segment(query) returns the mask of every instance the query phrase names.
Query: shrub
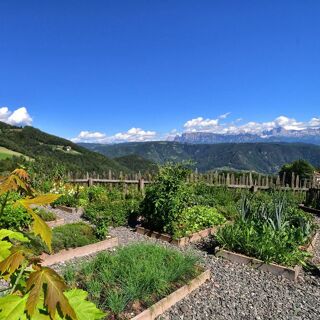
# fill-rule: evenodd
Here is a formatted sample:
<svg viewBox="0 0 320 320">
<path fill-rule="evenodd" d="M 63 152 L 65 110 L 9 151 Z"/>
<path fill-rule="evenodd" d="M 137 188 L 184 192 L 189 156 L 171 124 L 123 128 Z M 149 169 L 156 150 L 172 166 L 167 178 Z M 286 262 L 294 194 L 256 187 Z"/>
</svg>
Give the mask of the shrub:
<svg viewBox="0 0 320 320">
<path fill-rule="evenodd" d="M 159 168 L 159 172 L 154 183 L 151 186 L 147 188 L 145 197 L 141 204 L 141 214 L 143 217 L 145 226 L 153 230 L 173 234 L 175 230 L 175 224 L 179 222 L 182 212 L 187 208 L 194 204 L 194 198 L 192 192 L 192 188 L 186 184 L 186 179 L 190 172 L 191 171 L 182 164 L 168 164 Z"/>
<path fill-rule="evenodd" d="M 99 254 L 91 261 L 82 264 L 75 270 L 73 266 L 67 268 L 64 273 L 65 280 L 72 286 L 80 285 L 80 287 L 88 290 L 91 300 L 98 304 L 101 308 L 108 312 L 111 319 L 125 319 L 127 315 L 137 311 L 134 305 L 138 305 L 142 308 L 146 308 L 186 283 L 198 274 L 198 269 L 196 268 L 197 258 L 188 254 L 183 254 L 179 251 L 152 244 L 140 244 L 142 243 L 127 246 L 119 249 L 114 253 L 104 252 Z"/>
<path fill-rule="evenodd" d="M 12 230 L 21 231 L 25 229 L 31 224 L 32 220 L 30 216 L 24 208 L 20 206 L 14 207 L 15 206 L 8 204 L 4 209 L 1 215 L 0 216 L 0 224 L 1 228 L 9 229 Z"/>
</svg>

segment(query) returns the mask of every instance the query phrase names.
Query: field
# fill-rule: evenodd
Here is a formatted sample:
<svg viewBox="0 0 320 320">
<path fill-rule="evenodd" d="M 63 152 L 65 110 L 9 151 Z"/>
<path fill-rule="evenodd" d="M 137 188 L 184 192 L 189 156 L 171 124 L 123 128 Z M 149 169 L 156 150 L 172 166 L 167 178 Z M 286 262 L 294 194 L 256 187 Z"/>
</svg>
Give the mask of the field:
<svg viewBox="0 0 320 320">
<path fill-rule="evenodd" d="M 0 160 L 10 158 L 13 156 L 17 156 L 18 157 L 22 156 L 28 159 L 30 159 L 30 158 L 18 152 L 13 151 L 4 147 L 1 147 L 0 145 Z"/>
</svg>

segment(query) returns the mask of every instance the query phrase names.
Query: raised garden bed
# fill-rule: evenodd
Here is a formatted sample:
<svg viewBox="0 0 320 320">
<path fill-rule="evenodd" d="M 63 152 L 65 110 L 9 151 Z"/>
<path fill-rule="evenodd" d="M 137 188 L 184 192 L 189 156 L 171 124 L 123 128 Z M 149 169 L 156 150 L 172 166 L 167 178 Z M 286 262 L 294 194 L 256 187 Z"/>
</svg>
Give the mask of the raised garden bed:
<svg viewBox="0 0 320 320">
<path fill-rule="evenodd" d="M 114 237 L 108 239 L 91 244 L 80 247 L 67 249 L 51 255 L 44 253 L 40 256 L 42 261 L 41 263 L 43 266 L 47 266 L 62 262 L 65 262 L 75 258 L 77 258 L 89 255 L 118 246 L 118 238 Z"/>
<path fill-rule="evenodd" d="M 80 214 L 80 216 L 83 212 L 83 208 L 79 207 L 79 208 L 64 206 L 65 205 L 57 205 L 54 207 L 60 210 L 64 211 L 68 213 L 76 214 Z"/>
<path fill-rule="evenodd" d="M 210 235 L 215 233 L 217 231 L 217 227 L 214 227 L 208 228 L 192 234 L 189 236 L 176 239 L 174 239 L 171 235 L 158 232 L 150 230 L 140 226 L 138 226 L 137 228 L 136 226 L 136 231 L 140 234 L 149 236 L 149 237 L 165 241 L 177 246 L 182 247 L 190 243 L 196 242 Z"/>
<path fill-rule="evenodd" d="M 132 320 L 152 320 L 163 313 L 184 298 L 193 291 L 198 288 L 208 280 L 210 279 L 210 270 L 207 270 L 202 272 L 202 273 L 192 280 L 186 285 L 180 288 L 161 300 L 139 314 L 132 318 Z"/>
<path fill-rule="evenodd" d="M 53 228 L 52 241 L 52 247 L 53 253 L 49 254 L 48 248 L 42 242 L 34 243 L 37 248 L 37 252 L 38 252 L 43 261 L 43 265 L 49 265 L 69 260 L 76 257 L 80 257 L 101 251 L 118 245 L 118 240 L 115 238 L 102 239 L 98 237 L 95 228 L 83 222 L 79 222 L 77 223 L 67 224 Z"/>
<path fill-rule="evenodd" d="M 189 253 L 183 253 L 175 249 L 148 243 L 138 243 L 119 248 L 112 252 L 104 252 L 91 259 L 76 265 L 72 264 L 68 265 L 62 271 L 64 277 L 70 287 L 80 287 L 88 291 L 90 300 L 107 313 L 106 319 L 123 319 L 145 320 L 154 319 L 201 285 L 210 278 L 210 272 L 198 266 L 199 258 Z"/>
<path fill-rule="evenodd" d="M 60 218 L 52 221 L 46 221 L 47 225 L 52 228 L 63 225 L 64 223 L 65 225 L 65 221 L 64 218 Z"/>
<path fill-rule="evenodd" d="M 282 276 L 288 279 L 293 281 L 297 281 L 298 276 L 302 269 L 301 265 L 297 265 L 294 267 L 288 267 L 272 263 L 265 263 L 264 261 L 251 257 L 241 254 L 226 250 L 222 249 L 216 249 L 216 257 L 222 257 L 232 262 L 247 265 L 254 268 L 269 272 L 277 276 Z M 311 241 L 306 249 L 309 253 L 312 251 L 316 242 L 319 233 L 317 232 L 313 237 Z"/>
</svg>

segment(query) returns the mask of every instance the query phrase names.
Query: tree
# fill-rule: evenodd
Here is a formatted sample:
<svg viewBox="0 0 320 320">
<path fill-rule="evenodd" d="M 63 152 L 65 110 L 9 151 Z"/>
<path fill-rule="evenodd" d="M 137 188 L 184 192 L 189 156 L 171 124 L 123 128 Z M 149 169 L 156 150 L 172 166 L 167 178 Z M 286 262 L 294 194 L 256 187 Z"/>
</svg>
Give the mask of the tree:
<svg viewBox="0 0 320 320">
<path fill-rule="evenodd" d="M 315 171 L 315 169 L 308 161 L 301 159 L 288 164 L 283 165 L 279 173 L 279 174 L 282 180 L 285 174 L 285 183 L 290 183 L 291 181 L 292 174 L 299 175 L 300 180 L 308 179 L 312 178 L 313 175 Z"/>
</svg>

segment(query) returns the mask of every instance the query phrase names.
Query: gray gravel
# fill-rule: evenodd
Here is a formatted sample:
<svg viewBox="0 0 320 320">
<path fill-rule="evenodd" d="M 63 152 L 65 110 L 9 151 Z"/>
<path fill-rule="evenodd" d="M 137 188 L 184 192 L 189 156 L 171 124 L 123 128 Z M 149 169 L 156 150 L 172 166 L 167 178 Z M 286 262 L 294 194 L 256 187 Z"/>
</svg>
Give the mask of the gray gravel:
<svg viewBox="0 0 320 320">
<path fill-rule="evenodd" d="M 208 253 L 203 248 L 207 247 L 209 240 L 207 242 L 199 243 L 188 248 L 179 250 L 191 250 L 202 257 L 204 265 L 211 270 L 212 279 L 173 307 L 159 318 L 164 320 L 214 319 L 220 320 L 249 319 L 286 319 L 290 320 L 307 319 L 320 319 L 320 277 L 307 273 L 303 274 L 296 283 L 268 273 L 245 266 L 234 264 L 223 259 L 219 259 Z M 137 241 L 147 241 L 158 242 L 160 241 L 135 233 L 131 229 L 122 227 L 110 230 L 111 235 L 119 237 L 120 246 Z M 320 240 L 316 245 L 317 255 L 320 251 Z M 172 245 L 161 242 L 168 247 Z"/>
<path fill-rule="evenodd" d="M 65 224 L 69 223 L 80 222 L 78 221 L 83 221 L 81 217 L 82 213 L 82 209 L 80 209 L 76 212 L 74 213 L 70 213 L 63 210 L 57 209 L 59 208 L 54 208 L 50 206 L 41 207 L 44 209 L 44 210 L 54 212 L 56 215 L 58 219 L 64 218 Z"/>
</svg>

